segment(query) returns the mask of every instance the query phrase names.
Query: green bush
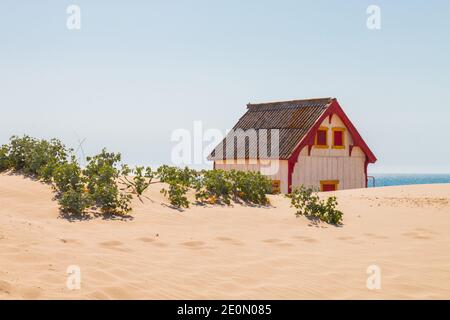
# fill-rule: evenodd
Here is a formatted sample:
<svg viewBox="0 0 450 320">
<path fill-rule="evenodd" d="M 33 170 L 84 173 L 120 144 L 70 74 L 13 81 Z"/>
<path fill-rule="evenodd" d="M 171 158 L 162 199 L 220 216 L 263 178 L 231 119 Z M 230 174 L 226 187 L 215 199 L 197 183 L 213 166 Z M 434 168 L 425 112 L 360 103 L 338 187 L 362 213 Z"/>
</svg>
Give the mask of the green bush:
<svg viewBox="0 0 450 320">
<path fill-rule="evenodd" d="M 343 213 L 336 208 L 338 204 L 335 196 L 330 197 L 325 201 L 320 199 L 316 192 L 312 188 L 308 188 L 301 186 L 293 190 L 291 194 L 287 195 L 291 200 L 291 205 L 297 209 L 296 214 L 298 216 L 304 216 L 323 221 L 330 224 L 342 225 Z"/>
<path fill-rule="evenodd" d="M 71 155 L 72 151 L 73 150 L 69 149 L 57 139 L 51 139 L 50 141 L 40 140 L 38 151 L 39 157 L 36 159 L 40 159 L 32 162 L 37 173 L 37 177 L 45 182 L 50 183 L 52 180 L 54 170 L 60 165 L 67 162 L 69 155 Z"/>
<path fill-rule="evenodd" d="M 92 203 L 90 197 L 85 193 L 79 190 L 70 189 L 63 193 L 58 198 L 58 203 L 60 207 L 61 212 L 66 213 L 73 215 L 78 216 L 85 214 L 85 210 L 90 207 Z"/>
<path fill-rule="evenodd" d="M 0 173 L 8 170 L 12 167 L 11 166 L 8 153 L 9 153 L 9 149 L 8 145 L 2 145 L 0 148 Z"/>
<path fill-rule="evenodd" d="M 103 214 L 123 215 L 131 211 L 130 203 L 132 196 L 128 194 L 124 194 L 119 191 L 118 182 L 119 178 L 123 176 L 122 170 L 120 170 L 118 166 L 121 159 L 121 154 L 109 153 L 104 148 L 99 155 L 87 158 L 88 163 L 82 174 L 87 178 L 87 189 L 92 200 L 96 208 L 100 209 Z"/>
<path fill-rule="evenodd" d="M 33 148 L 34 143 L 34 139 L 33 139 L 28 136 L 19 137 L 17 136 L 11 136 L 8 148 L 8 157 L 11 170 L 12 169 L 15 171 L 22 171 L 26 167 L 27 161 L 31 156 L 31 151 Z"/>
<path fill-rule="evenodd" d="M 145 168 L 141 166 L 142 167 L 136 167 L 133 171 L 133 188 L 135 192 L 138 196 L 142 196 L 144 192 L 150 185 L 151 184 L 155 174 L 149 166 Z"/>
<path fill-rule="evenodd" d="M 143 202 L 141 198 L 146 189 L 149 187 L 156 174 L 150 167 L 139 166 L 131 170 L 127 165 L 122 165 L 122 176 L 120 179 L 121 183 L 125 186 L 124 190 L 136 194 L 140 201 Z M 131 175 L 133 177 L 128 177 Z"/>
<path fill-rule="evenodd" d="M 258 172 L 245 171 L 241 171 L 231 170 L 229 173 L 232 186 L 232 191 L 235 199 L 240 199 L 246 202 L 254 204 L 259 204 L 266 205 L 269 201 L 266 195 L 272 192 L 272 184 L 270 180 L 265 176 Z"/>
<path fill-rule="evenodd" d="M 211 203 L 220 202 L 230 205 L 232 198 L 235 202 L 241 200 L 248 203 L 255 204 L 265 205 L 269 203 L 268 199 L 266 195 L 271 192 L 272 187 L 271 182 L 267 177 L 257 172 L 232 170 L 228 171 L 214 169 L 216 170 L 203 170 L 200 174 L 200 178 L 196 190 L 196 199 L 203 202 L 206 201 Z"/>
<path fill-rule="evenodd" d="M 183 185 L 177 183 L 173 181 L 168 182 L 169 186 L 168 190 L 164 188 L 160 190 L 162 191 L 161 192 L 164 196 L 168 197 L 170 202 L 172 206 L 179 208 L 188 208 L 190 203 L 189 202 L 186 196 L 186 194 L 189 189 L 189 188 Z"/>
<path fill-rule="evenodd" d="M 23 173 L 24 175 L 33 177 L 47 182 L 51 182 L 53 173 L 56 167 L 62 163 L 66 162 L 71 150 L 66 148 L 58 139 L 44 140 L 38 140 L 25 135 L 22 137 L 15 136 L 11 137 L 9 145 L 2 147 L 3 158 L 7 158 L 8 168 L 12 169 L 17 172 Z"/>
<path fill-rule="evenodd" d="M 65 213 L 76 215 L 80 215 L 84 214 L 86 209 L 92 206 L 93 202 L 86 187 L 86 179 L 82 174 L 82 170 L 73 157 L 71 162 L 60 164 L 53 172 L 53 187 L 56 193 L 56 197 L 60 206 L 60 210 Z"/>
<path fill-rule="evenodd" d="M 76 190 L 81 189 L 85 189 L 86 180 L 82 174 L 82 170 L 74 158 L 70 161 L 59 165 L 53 172 L 53 185 L 54 189 L 58 194 L 63 193 L 67 191 L 72 189 Z"/>
<path fill-rule="evenodd" d="M 187 166 L 183 169 L 175 167 L 164 165 L 159 167 L 157 171 L 157 175 L 161 182 L 167 183 L 169 186 L 168 190 L 164 188 L 161 191 L 161 193 L 168 197 L 171 205 L 180 208 L 185 207 L 185 208 L 189 207 L 189 202 L 186 195 L 187 191 L 191 188 L 198 188 L 199 179 L 198 178 L 198 174 L 195 170 L 189 169 Z"/>
<path fill-rule="evenodd" d="M 63 213 L 82 214 L 88 208 L 93 206 L 105 214 L 125 214 L 131 210 L 130 204 L 132 195 L 120 193 L 117 181 L 126 172 L 125 168 L 119 170 L 120 154 L 109 153 L 104 150 L 97 156 L 88 158 L 88 164 L 85 170 L 82 170 L 74 158 L 72 149 L 68 149 L 58 139 L 44 140 L 35 139 L 26 135 L 22 137 L 12 136 L 9 143 L 0 147 L 0 172 L 10 170 L 53 184 L 57 200 Z M 139 196 L 148 187 L 147 183 L 153 174 L 149 168 L 144 172 L 144 168 L 136 168 L 136 176 L 133 181 L 133 188 Z"/>
<path fill-rule="evenodd" d="M 220 203 L 222 202 L 230 206 L 233 192 L 233 186 L 230 180 L 230 176 L 228 172 L 223 170 L 202 170 L 198 182 L 196 185 L 196 199 L 201 202 L 208 202 L 212 204 L 217 202 Z"/>
<path fill-rule="evenodd" d="M 164 187 L 160 192 L 169 197 L 170 202 L 173 206 L 180 207 L 188 207 L 189 203 L 186 194 L 189 189 L 195 189 L 196 193 L 195 196 L 197 201 L 202 202 L 231 204 L 232 198 L 236 201 L 241 200 L 248 203 L 255 204 L 267 205 L 269 201 L 266 195 L 271 192 L 272 186 L 271 181 L 266 177 L 258 172 L 254 172 L 215 170 L 204 170 L 197 172 L 188 168 L 182 169 L 165 165 L 157 169 L 157 175 L 161 181 L 166 183 L 170 186 L 167 191 Z"/>
<path fill-rule="evenodd" d="M 123 215 L 131 211 L 130 203 L 132 198 L 132 194 L 136 194 L 140 200 L 148 186 L 153 183 L 159 183 L 153 179 L 159 177 L 159 182 L 168 183 L 168 188 L 162 188 L 161 193 L 168 197 L 171 205 L 180 208 L 189 206 L 189 201 L 186 195 L 190 189 L 196 190 L 196 200 L 202 202 L 231 204 L 232 199 L 254 204 L 269 204 L 266 194 L 271 192 L 271 183 L 269 179 L 259 173 L 252 172 L 213 170 L 204 170 L 200 172 L 187 168 L 180 168 L 164 165 L 155 172 L 149 167 L 138 167 L 131 169 L 126 165 L 120 166 L 121 154 L 109 153 L 104 149 L 96 156 L 87 158 L 88 164 L 83 170 L 74 158 L 73 150 L 67 148 L 58 139 L 44 140 L 35 139 L 26 135 L 22 137 L 12 136 L 9 143 L 0 147 L 0 172 L 11 170 L 52 184 L 62 212 L 81 215 L 90 207 L 98 209 L 105 214 Z M 329 202 L 328 206 L 333 208 L 333 203 Z"/>
<path fill-rule="evenodd" d="M 172 166 L 163 165 L 157 169 L 157 175 L 161 182 L 169 183 L 171 181 L 175 181 L 181 184 L 189 187 L 194 186 L 198 179 L 198 173 L 194 170 L 187 167 L 183 168 L 184 169 Z"/>
</svg>

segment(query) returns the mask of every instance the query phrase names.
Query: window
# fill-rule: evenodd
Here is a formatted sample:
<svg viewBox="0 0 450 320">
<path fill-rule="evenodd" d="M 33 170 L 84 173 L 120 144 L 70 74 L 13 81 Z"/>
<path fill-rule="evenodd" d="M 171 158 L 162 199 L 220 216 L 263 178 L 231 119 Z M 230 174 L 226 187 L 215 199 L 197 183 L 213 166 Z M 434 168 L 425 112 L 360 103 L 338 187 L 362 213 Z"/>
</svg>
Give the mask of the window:
<svg viewBox="0 0 450 320">
<path fill-rule="evenodd" d="M 324 180 L 319 182 L 321 187 L 320 190 L 323 192 L 333 191 L 338 190 L 339 180 Z"/>
<path fill-rule="evenodd" d="M 327 139 L 328 128 L 326 127 L 320 127 L 317 132 L 315 142 L 315 146 L 319 148 L 328 148 Z"/>
<path fill-rule="evenodd" d="M 272 192 L 273 194 L 277 194 L 281 193 L 280 184 L 280 180 L 272 180 Z"/>
<path fill-rule="evenodd" d="M 336 149 L 344 149 L 345 147 L 345 128 L 332 128 L 332 137 L 333 143 L 332 147 Z"/>
</svg>

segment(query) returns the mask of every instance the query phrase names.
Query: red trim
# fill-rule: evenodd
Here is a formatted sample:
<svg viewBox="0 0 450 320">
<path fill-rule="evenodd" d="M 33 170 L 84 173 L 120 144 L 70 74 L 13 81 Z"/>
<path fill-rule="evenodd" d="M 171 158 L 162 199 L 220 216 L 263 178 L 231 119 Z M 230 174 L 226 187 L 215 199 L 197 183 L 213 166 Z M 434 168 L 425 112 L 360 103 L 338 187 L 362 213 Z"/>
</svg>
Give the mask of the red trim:
<svg viewBox="0 0 450 320">
<path fill-rule="evenodd" d="M 313 145 L 308 145 L 308 156 L 312 155 L 311 154 L 311 152 Z"/>
<path fill-rule="evenodd" d="M 365 186 L 367 189 L 368 185 L 368 166 L 369 162 L 367 158 L 367 155 L 365 161 L 364 166 L 365 182 Z"/>
<path fill-rule="evenodd" d="M 288 161 L 288 193 L 291 193 L 292 191 L 292 176 L 293 168 L 295 164 L 294 162 Z"/>
<path fill-rule="evenodd" d="M 366 156 L 365 172 L 366 178 L 366 187 L 367 185 L 367 165 L 370 163 L 375 163 L 377 160 L 375 156 L 368 146 L 364 141 L 359 133 L 341 107 L 335 98 L 333 99 L 328 107 L 317 120 L 300 142 L 293 152 L 288 160 L 288 192 L 292 192 L 292 176 L 294 167 L 298 159 L 299 154 L 303 148 L 307 145 L 311 146 L 314 145 L 314 140 L 316 132 L 322 123 L 328 116 L 330 121 L 332 116 L 334 114 L 338 115 L 353 138 L 353 147 L 355 146 L 360 147 Z M 310 150 L 308 150 L 308 154 L 310 154 Z"/>
</svg>

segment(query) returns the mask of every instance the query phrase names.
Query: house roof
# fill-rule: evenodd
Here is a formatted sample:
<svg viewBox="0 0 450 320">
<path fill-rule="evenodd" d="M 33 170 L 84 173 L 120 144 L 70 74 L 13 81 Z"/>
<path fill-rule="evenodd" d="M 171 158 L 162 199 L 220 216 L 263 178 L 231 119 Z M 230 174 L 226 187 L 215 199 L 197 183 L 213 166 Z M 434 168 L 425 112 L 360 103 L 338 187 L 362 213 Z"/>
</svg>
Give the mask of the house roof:
<svg viewBox="0 0 450 320">
<path fill-rule="evenodd" d="M 211 153 L 208 159 L 211 160 L 260 158 L 261 159 L 267 158 L 290 159 L 295 150 L 303 147 L 305 140 L 310 140 L 311 131 L 315 131 L 316 128 L 327 114 L 331 112 L 338 112 L 342 114 L 351 134 L 360 138 L 358 141 L 362 141 L 363 149 L 369 156 L 373 163 L 376 159 L 360 137 L 356 130 L 342 110 L 334 98 L 319 98 L 317 99 L 309 99 L 274 102 L 247 105 L 247 111 L 223 140 Z M 279 146 L 278 154 L 271 154 L 271 135 L 279 133 Z M 252 132 L 256 137 L 257 142 L 252 144 L 245 140 Z M 227 150 L 227 141 L 234 141 L 234 147 L 231 152 Z M 238 149 L 238 141 L 245 141 L 245 149 L 241 143 Z M 269 129 L 279 129 L 272 131 Z"/>
<path fill-rule="evenodd" d="M 288 159 L 301 138 L 304 137 L 314 123 L 327 108 L 333 99 L 331 98 L 298 100 L 264 103 L 247 105 L 248 110 L 239 120 L 224 140 L 214 149 L 209 158 L 210 160 L 229 159 L 236 159 L 242 156 L 238 156 L 237 140 L 243 137 L 244 132 L 236 132 L 235 130 L 240 129 L 245 130 L 254 129 L 257 133 L 257 144 L 251 145 L 248 143 L 245 149 L 245 158 L 249 158 L 252 155 L 257 154 L 259 158 L 264 158 L 264 155 L 259 155 L 258 150 L 268 150 L 266 158 L 270 158 L 271 143 L 270 129 L 274 129 L 279 129 L 279 155 L 277 158 L 284 159 Z M 238 138 L 235 142 L 234 154 L 227 156 L 226 149 L 227 138 L 234 132 Z M 260 141 L 259 135 L 268 132 L 267 144 L 267 149 L 263 149 L 266 145 L 263 141 Z M 269 129 L 268 131 L 261 132 L 262 129 Z"/>
</svg>

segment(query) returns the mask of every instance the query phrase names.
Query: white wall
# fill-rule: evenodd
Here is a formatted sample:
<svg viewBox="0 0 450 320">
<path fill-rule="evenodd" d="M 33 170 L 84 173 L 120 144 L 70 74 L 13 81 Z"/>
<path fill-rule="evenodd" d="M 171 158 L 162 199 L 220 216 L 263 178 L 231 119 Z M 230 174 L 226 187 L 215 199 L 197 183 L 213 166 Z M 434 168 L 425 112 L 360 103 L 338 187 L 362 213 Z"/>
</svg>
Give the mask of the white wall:
<svg viewBox="0 0 450 320">
<path fill-rule="evenodd" d="M 310 150 L 312 155 L 308 156 L 308 148 L 306 147 L 300 152 L 298 161 L 294 167 L 292 182 L 293 186 L 305 185 L 320 188 L 320 180 L 340 180 L 338 189 L 365 188 L 365 175 L 364 171 L 365 155 L 359 147 L 353 147 L 351 158 L 349 155 L 349 147 L 353 142 L 348 130 L 345 130 L 344 137 L 344 149 L 332 149 L 332 127 L 346 127 L 338 116 L 334 115 L 330 124 L 327 117 L 320 126 L 324 127 L 328 127 L 328 149 L 314 147 Z"/>
</svg>

